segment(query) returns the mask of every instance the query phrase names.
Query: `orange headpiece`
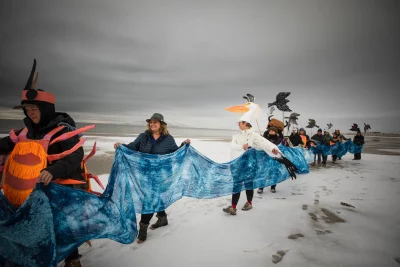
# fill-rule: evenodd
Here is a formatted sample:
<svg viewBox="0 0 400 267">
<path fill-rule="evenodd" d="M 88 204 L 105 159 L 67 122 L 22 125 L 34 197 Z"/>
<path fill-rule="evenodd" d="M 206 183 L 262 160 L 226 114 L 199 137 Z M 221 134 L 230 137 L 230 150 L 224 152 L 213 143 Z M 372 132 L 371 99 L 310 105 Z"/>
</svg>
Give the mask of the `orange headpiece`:
<svg viewBox="0 0 400 267">
<path fill-rule="evenodd" d="M 34 104 L 37 102 L 45 102 L 53 104 L 55 104 L 55 95 L 48 92 L 46 92 L 40 89 L 33 89 L 35 88 L 38 77 L 38 73 L 37 72 L 35 77 L 36 78 L 34 78 L 36 66 L 36 59 L 34 59 L 34 63 L 29 78 L 25 87 L 22 92 L 22 98 L 21 105 L 15 106 L 12 108 L 17 109 L 23 108 L 28 104 Z"/>
</svg>

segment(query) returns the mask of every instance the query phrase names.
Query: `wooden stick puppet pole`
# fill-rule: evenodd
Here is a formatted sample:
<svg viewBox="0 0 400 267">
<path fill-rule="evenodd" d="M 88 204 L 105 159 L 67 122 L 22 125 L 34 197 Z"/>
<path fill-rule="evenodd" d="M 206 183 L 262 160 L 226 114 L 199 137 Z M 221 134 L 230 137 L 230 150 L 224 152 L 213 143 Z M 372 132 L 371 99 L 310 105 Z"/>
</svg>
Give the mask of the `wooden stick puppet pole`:
<svg viewBox="0 0 400 267">
<path fill-rule="evenodd" d="M 256 121 L 260 134 L 261 135 L 262 135 L 261 132 L 257 118 Z"/>
</svg>

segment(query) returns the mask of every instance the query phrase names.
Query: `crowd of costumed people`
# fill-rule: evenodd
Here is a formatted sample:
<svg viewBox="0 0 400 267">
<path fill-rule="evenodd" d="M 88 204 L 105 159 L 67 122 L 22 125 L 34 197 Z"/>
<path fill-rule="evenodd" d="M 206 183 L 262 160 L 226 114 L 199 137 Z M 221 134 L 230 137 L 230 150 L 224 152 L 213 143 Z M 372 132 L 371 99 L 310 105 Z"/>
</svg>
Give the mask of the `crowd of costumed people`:
<svg viewBox="0 0 400 267">
<path fill-rule="evenodd" d="M 245 191 L 247 199 L 242 211 L 251 211 L 254 189 L 261 193 L 268 186 L 274 193 L 277 184 L 291 178 L 296 179 L 298 174 L 309 174 L 309 165 L 321 164 L 325 165 L 329 154 L 335 162 L 348 152 L 353 153 L 356 159 L 360 159 L 362 146 L 364 142 L 359 130 L 353 141 L 347 140 L 337 131 L 331 136 L 328 131 L 318 130 L 317 134 L 309 138 L 304 129 L 294 130 L 288 138 L 283 138 L 284 125 L 282 121 L 270 119 L 264 136 L 254 130 L 254 119 L 260 108 L 254 101 L 254 96 L 247 94 L 246 104 L 232 107 L 242 113 L 237 122 L 239 132 L 233 136 L 231 144 L 231 162 L 217 163 L 198 152 L 188 139 L 178 145 L 168 130 L 168 125 L 161 113 L 155 113 L 146 120 L 148 128 L 129 144 L 114 143 L 115 155 L 107 186 L 103 186 L 97 176 L 88 172 L 86 163 L 96 152 L 96 142 L 88 155 L 84 155 L 83 145 L 86 140 L 82 133 L 95 127 L 91 125 L 77 129 L 74 120 L 67 113 L 55 112 L 56 96 L 48 91 L 35 88 L 38 78 L 35 60 L 27 82 L 22 92 L 21 104 L 14 107 L 24 113 L 24 128 L 11 130 L 8 135 L 0 139 L 0 170 L 1 174 L 0 207 L 0 266 L 54 266 L 63 261 L 66 267 L 81 267 L 79 247 L 95 239 L 107 238 L 125 244 L 146 242 L 149 228 L 154 229 L 168 225 L 166 209 L 183 196 L 200 199 L 209 199 L 232 195 L 231 205 L 221 211 L 235 216 L 241 192 Z M 271 105 L 281 109 L 287 108 L 285 100 L 289 93 L 280 93 Z M 97 183 L 104 191 L 100 193 L 92 190 L 92 183 Z M 150 225 L 150 221 L 156 212 L 157 221 Z M 136 222 L 136 214 L 141 214 L 140 221 Z"/>
</svg>

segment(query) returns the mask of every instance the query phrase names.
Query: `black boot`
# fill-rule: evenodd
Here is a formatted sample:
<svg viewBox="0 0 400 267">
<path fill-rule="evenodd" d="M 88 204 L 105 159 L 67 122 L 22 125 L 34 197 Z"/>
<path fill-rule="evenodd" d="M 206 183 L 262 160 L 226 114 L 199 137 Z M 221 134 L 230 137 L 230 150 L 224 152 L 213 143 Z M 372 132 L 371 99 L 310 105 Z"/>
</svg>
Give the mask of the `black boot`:
<svg viewBox="0 0 400 267">
<path fill-rule="evenodd" d="M 149 226 L 149 224 L 145 224 L 141 222 L 139 223 L 140 227 L 137 239 L 138 244 L 139 243 L 144 243 L 142 242 L 146 241 L 147 237 L 147 230 Z"/>
<path fill-rule="evenodd" d="M 151 225 L 151 229 L 154 230 L 160 227 L 168 225 L 167 215 L 163 216 L 161 216 L 157 215 L 156 217 L 158 218 L 157 222 L 155 224 Z"/>
</svg>

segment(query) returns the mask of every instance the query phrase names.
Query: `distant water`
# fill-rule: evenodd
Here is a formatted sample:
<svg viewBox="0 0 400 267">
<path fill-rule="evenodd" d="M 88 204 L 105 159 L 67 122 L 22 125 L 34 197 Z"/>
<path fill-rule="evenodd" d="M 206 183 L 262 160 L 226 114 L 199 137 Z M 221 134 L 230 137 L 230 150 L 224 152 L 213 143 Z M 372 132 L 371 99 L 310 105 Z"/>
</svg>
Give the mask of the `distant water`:
<svg viewBox="0 0 400 267">
<path fill-rule="evenodd" d="M 232 136 L 239 132 L 236 130 L 202 129 L 186 128 L 169 128 L 170 134 L 176 138 L 200 138 L 215 139 L 223 141 L 231 141 Z M 366 136 L 365 139 L 366 144 L 364 146 L 363 152 L 366 153 L 379 154 L 400 155 L 400 137 L 382 137 Z M 141 126 L 127 125 L 97 124 L 95 128 L 84 133 L 87 135 L 108 136 L 135 136 L 141 133 L 146 129 L 146 125 Z M 8 134 L 11 129 L 20 128 L 24 127 L 23 122 L 19 120 L 0 120 L 0 134 Z M 78 128 L 91 124 L 85 123 L 77 123 Z M 344 135 L 348 138 L 353 138 L 353 135 Z M 387 151 L 388 149 L 392 151 Z"/>
<path fill-rule="evenodd" d="M 230 138 L 238 132 L 234 130 L 206 129 L 188 128 L 168 128 L 171 135 L 175 137 L 190 138 L 224 138 L 222 139 Z M 145 131 L 146 125 L 141 126 L 129 125 L 97 124 L 95 128 L 86 132 L 86 135 L 116 136 L 128 136 L 137 135 Z M 19 129 L 24 127 L 23 121 L 19 120 L 0 120 L 0 134 L 5 134 L 9 133 L 10 129 Z M 91 124 L 87 123 L 76 123 L 78 128 Z"/>
</svg>

